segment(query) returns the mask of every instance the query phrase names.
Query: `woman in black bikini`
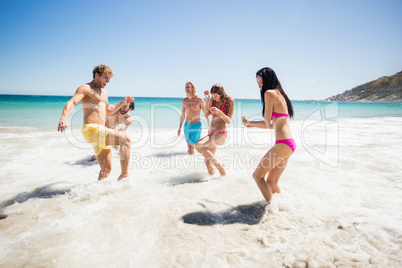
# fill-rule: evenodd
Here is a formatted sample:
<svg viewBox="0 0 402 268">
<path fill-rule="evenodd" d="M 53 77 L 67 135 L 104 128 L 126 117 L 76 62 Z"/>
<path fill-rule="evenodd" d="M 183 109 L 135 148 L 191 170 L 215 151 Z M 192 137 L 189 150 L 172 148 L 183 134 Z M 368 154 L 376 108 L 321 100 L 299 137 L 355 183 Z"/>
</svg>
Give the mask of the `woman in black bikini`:
<svg viewBox="0 0 402 268">
<path fill-rule="evenodd" d="M 210 129 L 207 136 L 199 140 L 195 145 L 196 150 L 205 157 L 205 163 L 209 174 L 212 175 L 215 173 L 213 166 L 216 167 L 221 175 L 227 175 L 223 167 L 215 157 L 216 147 L 225 143 L 227 136 L 227 127 L 231 122 L 234 111 L 235 104 L 233 99 L 227 95 L 222 85 L 218 84 L 212 85 L 211 91 L 205 91 L 204 94 L 206 98 L 206 103 L 208 103 L 208 109 L 204 109 L 205 116 L 209 116 L 211 114 L 213 117 L 210 125 Z"/>
</svg>

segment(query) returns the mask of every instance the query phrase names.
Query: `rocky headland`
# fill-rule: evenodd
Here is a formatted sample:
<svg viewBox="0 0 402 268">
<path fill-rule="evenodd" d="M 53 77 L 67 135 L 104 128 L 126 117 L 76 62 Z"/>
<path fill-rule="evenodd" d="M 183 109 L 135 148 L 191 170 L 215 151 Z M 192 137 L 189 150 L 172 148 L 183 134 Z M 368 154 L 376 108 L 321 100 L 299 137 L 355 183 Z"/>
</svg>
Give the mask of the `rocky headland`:
<svg viewBox="0 0 402 268">
<path fill-rule="evenodd" d="M 402 101 L 402 72 L 399 72 L 394 75 L 381 77 L 375 80 L 358 86 L 350 90 L 345 91 L 344 93 L 333 96 L 326 99 L 328 101 L 346 101 L 369 102 L 391 102 Z"/>
</svg>

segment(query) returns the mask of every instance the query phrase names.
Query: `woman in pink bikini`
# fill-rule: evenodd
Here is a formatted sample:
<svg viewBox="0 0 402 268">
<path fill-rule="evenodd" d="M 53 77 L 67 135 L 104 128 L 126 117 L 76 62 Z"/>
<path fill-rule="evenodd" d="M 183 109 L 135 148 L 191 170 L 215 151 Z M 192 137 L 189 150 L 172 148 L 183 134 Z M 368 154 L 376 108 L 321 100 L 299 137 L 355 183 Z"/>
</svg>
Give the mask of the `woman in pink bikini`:
<svg viewBox="0 0 402 268">
<path fill-rule="evenodd" d="M 204 111 L 206 117 L 212 115 L 213 117 L 210 125 L 210 129 L 207 136 L 200 139 L 195 145 L 196 150 L 205 157 L 205 163 L 209 174 L 212 175 L 215 173 L 214 166 L 218 169 L 220 175 L 227 175 L 223 167 L 215 157 L 216 147 L 225 143 L 227 136 L 227 127 L 231 122 L 234 111 L 235 104 L 233 99 L 227 95 L 222 85 L 218 84 L 212 85 L 211 91 L 205 91 L 204 94 L 206 98 L 206 103 L 208 103 L 208 107 Z"/>
<path fill-rule="evenodd" d="M 292 137 L 289 124 L 289 117 L 293 117 L 293 108 L 290 100 L 284 91 L 274 71 L 270 68 L 263 68 L 256 73 L 256 77 L 258 85 L 261 91 L 261 99 L 263 103 L 263 107 L 262 114 L 265 120 L 261 121 L 249 121 L 244 115 L 242 119 L 243 123 L 246 127 L 254 127 L 271 129 L 275 129 L 275 134 L 276 140 L 275 144 L 263 157 L 253 174 L 254 179 L 265 200 L 269 203 L 273 193 L 280 193 L 280 188 L 278 184 L 279 179 L 285 168 L 288 160 L 295 150 L 297 145 Z M 264 178 L 268 172 L 267 180 Z"/>
</svg>

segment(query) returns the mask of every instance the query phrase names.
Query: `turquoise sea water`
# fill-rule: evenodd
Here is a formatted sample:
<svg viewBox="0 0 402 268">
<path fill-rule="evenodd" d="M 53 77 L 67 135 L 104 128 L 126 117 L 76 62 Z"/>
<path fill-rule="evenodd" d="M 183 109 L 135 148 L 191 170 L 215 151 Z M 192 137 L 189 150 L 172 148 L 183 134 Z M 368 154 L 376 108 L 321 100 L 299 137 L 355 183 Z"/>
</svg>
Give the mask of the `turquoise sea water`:
<svg viewBox="0 0 402 268">
<path fill-rule="evenodd" d="M 43 129 L 49 129 L 56 128 L 63 108 L 65 104 L 72 96 L 17 95 L 0 95 L 0 126 L 20 126 L 33 127 Z M 313 101 L 292 101 L 294 108 L 295 115 L 294 120 L 349 118 L 399 117 L 402 117 L 402 102 L 386 103 L 337 102 Z M 137 124 L 141 124 L 153 128 L 178 128 L 181 109 L 181 98 L 158 98 L 138 97 L 134 100 L 136 109 L 131 114 Z M 233 126 L 241 126 L 241 116 L 244 115 L 255 120 L 261 117 L 261 109 L 262 107 L 260 99 L 235 99 L 235 110 L 233 118 Z M 72 124 L 82 125 L 82 120 L 81 105 L 79 103 L 70 118 Z M 122 97 L 110 97 L 109 101 L 112 105 L 122 100 Z"/>
<path fill-rule="evenodd" d="M 275 142 L 274 130 L 241 127 L 241 115 L 261 120 L 261 100 L 236 99 L 236 106 L 228 138 L 216 151 L 216 156 L 227 172 L 226 176 L 209 176 L 202 155 L 197 152 L 193 155 L 187 154 L 187 144 L 183 134 L 178 137 L 177 132 L 181 110 L 181 98 L 135 98 L 136 108 L 131 114 L 135 122 L 125 132 L 131 138 L 129 178 L 119 182 L 115 181 L 121 173 L 119 155 L 116 150 L 112 150 L 112 170 L 108 179 L 98 183 L 99 164 L 87 161 L 94 153 L 92 146 L 85 141 L 81 133 L 82 121 L 81 104 L 76 107 L 71 117 L 69 130 L 63 133 L 57 132 L 57 126 L 63 107 L 72 96 L 25 96 L 0 95 L 0 189 L 0 267 L 170 267 L 264 267 L 305 267 L 310 266 L 341 267 L 402 267 L 401 256 L 402 220 L 400 210 L 402 202 L 402 172 L 399 155 L 402 150 L 402 103 L 345 103 L 310 101 L 293 101 L 295 117 L 290 124 L 297 147 L 280 179 L 281 194 L 275 194 L 270 206 L 260 202 L 263 198 L 252 176 L 262 157 Z M 122 97 L 111 97 L 109 103 L 117 103 Z M 206 135 L 208 130 L 204 125 L 201 135 Z"/>
</svg>

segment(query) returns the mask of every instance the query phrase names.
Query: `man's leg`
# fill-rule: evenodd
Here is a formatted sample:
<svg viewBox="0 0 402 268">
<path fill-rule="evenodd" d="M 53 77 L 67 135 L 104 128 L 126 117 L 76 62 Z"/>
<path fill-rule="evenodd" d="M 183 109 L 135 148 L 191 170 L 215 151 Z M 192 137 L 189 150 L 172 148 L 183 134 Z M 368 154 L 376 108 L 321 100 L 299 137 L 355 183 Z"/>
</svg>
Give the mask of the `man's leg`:
<svg viewBox="0 0 402 268">
<path fill-rule="evenodd" d="M 123 132 L 119 132 L 115 130 L 110 130 L 110 131 L 106 138 L 106 145 L 120 145 L 120 153 L 119 151 L 120 156 L 121 172 L 120 177 L 119 175 L 118 180 L 128 177 L 128 171 L 130 155 L 131 140 L 130 137 Z"/>
<path fill-rule="evenodd" d="M 191 156 L 192 155 L 194 154 L 194 150 L 195 146 L 194 148 L 195 144 L 193 143 L 188 143 L 188 152 Z"/>
<path fill-rule="evenodd" d="M 188 151 L 190 155 L 192 155 L 194 154 L 195 144 L 200 140 L 202 127 L 201 123 L 193 123 L 192 126 L 191 130 L 189 132 L 189 136 L 187 141 L 188 143 Z"/>
<path fill-rule="evenodd" d="M 112 155 L 111 150 L 105 149 L 106 150 L 102 150 L 97 156 L 97 159 L 101 169 L 99 173 L 99 175 L 98 180 L 102 180 L 107 178 L 111 171 L 112 167 L 111 163 Z"/>
</svg>

